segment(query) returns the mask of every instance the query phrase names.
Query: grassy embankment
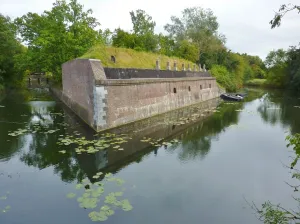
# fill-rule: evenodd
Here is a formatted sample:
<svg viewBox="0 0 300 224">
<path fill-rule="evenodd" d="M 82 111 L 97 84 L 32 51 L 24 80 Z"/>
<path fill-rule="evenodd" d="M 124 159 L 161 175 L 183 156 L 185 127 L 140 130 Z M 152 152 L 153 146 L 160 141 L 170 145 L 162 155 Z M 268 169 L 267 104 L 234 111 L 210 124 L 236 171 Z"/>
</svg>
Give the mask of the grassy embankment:
<svg viewBox="0 0 300 224">
<path fill-rule="evenodd" d="M 141 52 L 130 49 L 100 46 L 95 46 L 89 50 L 86 54 L 85 54 L 80 58 L 87 58 L 100 59 L 104 67 L 128 68 L 136 68 L 155 69 L 156 65 L 156 60 L 159 59 L 160 61 L 160 65 L 162 70 L 166 70 L 167 61 L 170 61 L 171 68 L 173 69 L 173 64 L 176 59 L 178 71 L 182 69 L 182 65 L 184 62 L 186 69 L 189 63 L 192 69 L 195 63 L 179 58 L 175 57 L 170 57 L 163 55 L 156 54 L 147 52 Z M 116 63 L 111 62 L 111 55 L 114 55 L 116 59 Z"/>
<path fill-rule="evenodd" d="M 166 70 L 167 66 L 167 61 L 171 62 L 170 63 L 171 69 L 173 69 L 173 64 L 176 59 L 177 65 L 178 70 L 182 70 L 182 65 L 184 62 L 186 69 L 189 63 L 192 70 L 195 63 L 193 63 L 184 59 L 179 58 L 175 57 L 170 57 L 163 55 L 146 52 L 141 52 L 130 49 L 100 46 L 95 46 L 89 50 L 86 54 L 85 54 L 80 58 L 87 58 L 100 59 L 104 67 L 127 68 L 136 68 L 155 69 L 156 65 L 156 60 L 159 59 L 162 70 Z M 111 62 L 111 55 L 114 55 L 116 58 L 116 63 Z M 219 82 L 218 84 L 219 88 L 224 89 Z M 196 68 L 199 69 L 199 67 Z"/>
<path fill-rule="evenodd" d="M 268 85 L 267 83 L 267 79 L 254 79 L 247 81 L 245 84 L 245 85 L 250 86 L 264 87 Z"/>
<path fill-rule="evenodd" d="M 258 87 L 268 88 L 277 89 L 283 89 L 283 86 L 279 86 L 272 83 L 270 83 L 270 81 L 266 79 L 254 79 L 247 81 L 245 84 L 245 86 Z"/>
</svg>

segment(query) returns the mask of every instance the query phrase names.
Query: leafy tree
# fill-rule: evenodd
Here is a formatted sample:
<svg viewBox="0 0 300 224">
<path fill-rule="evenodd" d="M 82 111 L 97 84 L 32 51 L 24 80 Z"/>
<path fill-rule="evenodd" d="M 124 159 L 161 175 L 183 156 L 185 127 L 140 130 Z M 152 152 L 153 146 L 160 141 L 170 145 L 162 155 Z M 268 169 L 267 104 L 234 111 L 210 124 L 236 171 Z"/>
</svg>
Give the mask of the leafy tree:
<svg viewBox="0 0 300 224">
<path fill-rule="evenodd" d="M 100 25 L 95 18 L 91 16 L 92 10 L 83 11 L 83 5 L 79 4 L 77 0 L 72 0 L 67 4 L 65 0 L 57 0 L 53 5 L 52 11 L 45 11 L 40 15 L 33 13 L 29 13 L 15 20 L 15 24 L 16 24 L 23 41 L 28 45 L 28 57 L 32 63 L 30 68 L 34 71 L 38 71 L 51 72 L 57 82 L 61 80 L 61 64 L 67 61 L 75 58 L 83 54 L 91 47 L 97 43 L 103 42 L 103 41 L 100 31 L 93 30 Z"/>
<path fill-rule="evenodd" d="M 108 46 L 112 45 L 112 38 L 113 32 L 108 29 L 103 30 L 105 31 L 99 30 L 99 36 L 102 36 L 103 42 L 106 46 Z"/>
<path fill-rule="evenodd" d="M 158 52 L 159 40 L 158 36 L 154 32 L 155 24 L 156 23 L 152 21 L 152 17 L 148 15 L 145 11 L 139 9 L 135 12 L 131 11 L 130 13 L 132 21 L 133 27 L 133 33 L 129 33 L 121 29 L 116 29 L 112 37 L 112 45 L 116 47 L 122 47 L 134 49 L 139 51 L 143 51 Z"/>
<path fill-rule="evenodd" d="M 158 36 L 158 53 L 169 56 L 173 56 L 174 55 L 175 41 L 167 36 L 164 36 L 164 35 L 160 33 Z"/>
<path fill-rule="evenodd" d="M 175 56 L 177 56 L 193 62 L 195 62 L 198 60 L 199 54 L 199 50 L 196 45 L 186 40 L 183 40 L 179 42 L 175 48 L 175 53 L 174 51 Z"/>
<path fill-rule="evenodd" d="M 139 9 L 135 11 L 137 12 L 131 11 L 130 13 L 131 19 L 133 26 L 133 33 L 139 36 L 141 36 L 151 33 L 149 34 L 154 34 L 154 29 L 156 25 L 156 24 L 153 20 L 152 22 L 152 17 L 145 12 L 144 10 Z"/>
<path fill-rule="evenodd" d="M 223 48 L 223 44 L 225 43 L 225 36 L 218 34 L 218 29 L 219 25 L 217 21 L 217 18 L 210 9 L 203 9 L 199 7 L 193 7 L 191 8 L 187 8 L 183 10 L 181 18 L 174 16 L 171 17 L 171 23 L 165 25 L 164 28 L 168 32 L 170 37 L 174 39 L 177 43 L 183 40 L 189 40 L 193 42 L 198 48 L 200 53 L 199 57 L 201 63 L 212 64 L 207 60 L 212 57 L 213 54 Z"/>
<path fill-rule="evenodd" d="M 112 45 L 116 47 L 130 48 L 133 49 L 135 48 L 135 40 L 134 35 L 127 32 L 119 28 L 118 29 L 117 28 L 112 36 Z"/>
<path fill-rule="evenodd" d="M 20 44 L 16 37 L 16 32 L 15 27 L 10 18 L 0 14 L 0 86 L 6 84 L 16 84 L 16 82 L 22 81 L 23 71 L 16 69 L 16 58 L 27 50 Z"/>
<path fill-rule="evenodd" d="M 286 57 L 288 56 L 286 51 L 282 49 L 277 49 L 279 50 L 273 50 L 269 52 L 266 58 L 265 62 L 266 66 L 271 67 L 282 64 L 284 64 L 286 63 L 288 58 Z"/>
</svg>

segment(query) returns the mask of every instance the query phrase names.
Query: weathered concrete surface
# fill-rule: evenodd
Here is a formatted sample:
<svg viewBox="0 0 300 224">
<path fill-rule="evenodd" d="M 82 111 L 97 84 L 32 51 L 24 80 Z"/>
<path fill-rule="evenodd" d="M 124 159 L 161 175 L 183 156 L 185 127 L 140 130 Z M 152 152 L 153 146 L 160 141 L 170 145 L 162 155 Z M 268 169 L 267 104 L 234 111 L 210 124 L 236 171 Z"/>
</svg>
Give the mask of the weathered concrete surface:
<svg viewBox="0 0 300 224">
<path fill-rule="evenodd" d="M 83 59 L 77 59 L 64 63 L 62 66 L 62 81 L 63 87 L 62 100 L 77 114 L 87 123 L 92 127 L 94 127 L 94 96 L 95 80 L 105 79 L 105 74 L 103 68 L 100 63 L 100 60 L 96 60 L 90 59 L 89 60 Z"/>
<path fill-rule="evenodd" d="M 108 80 L 102 83 L 107 88 L 107 104 L 108 112 L 106 115 L 107 126 L 112 127 L 145 118 L 179 108 L 218 97 L 219 95 L 219 91 L 214 78 L 186 78 L 184 79 L 180 79 L 172 80 L 174 79 L 162 80 L 158 79 L 148 80 Z"/>
<path fill-rule="evenodd" d="M 204 77 L 202 72 L 182 72 L 167 71 L 171 74 L 184 73 L 185 78 L 176 78 L 172 75 L 166 78 L 141 78 L 107 79 L 104 69 L 99 60 L 87 59 L 77 59 L 63 64 L 63 91 L 60 97 L 65 103 L 91 127 L 98 131 L 114 127 L 132 122 L 183 107 L 218 97 L 221 94 L 214 77 Z M 143 70 L 136 75 L 138 77 L 142 76 Z M 155 69 L 151 71 L 157 72 Z"/>
</svg>

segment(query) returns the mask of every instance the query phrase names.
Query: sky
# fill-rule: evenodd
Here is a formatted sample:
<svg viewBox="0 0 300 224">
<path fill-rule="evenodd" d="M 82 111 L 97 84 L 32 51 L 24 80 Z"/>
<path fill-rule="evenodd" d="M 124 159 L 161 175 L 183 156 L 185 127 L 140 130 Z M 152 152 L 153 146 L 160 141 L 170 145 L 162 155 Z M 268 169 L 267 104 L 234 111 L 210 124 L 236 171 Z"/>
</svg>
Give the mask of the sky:
<svg viewBox="0 0 300 224">
<path fill-rule="evenodd" d="M 130 32 L 132 26 L 129 12 L 133 10 L 142 9 L 146 11 L 153 19 L 156 23 L 156 33 L 164 32 L 164 25 L 169 22 L 171 15 L 180 16 L 184 8 L 198 6 L 204 8 L 210 8 L 214 13 L 219 23 L 219 32 L 225 35 L 227 39 L 226 46 L 234 52 L 245 53 L 252 55 L 257 55 L 264 59 L 270 50 L 282 48 L 286 49 L 290 46 L 298 45 L 300 41 L 300 15 L 295 12 L 291 12 L 284 17 L 282 24 L 279 28 L 271 29 L 269 22 L 273 17 L 275 12 L 279 9 L 280 5 L 291 3 L 300 5 L 300 0 L 185 0 L 177 3 L 173 0 L 96 0 L 79 0 L 79 2 L 85 6 L 85 10 L 90 8 L 94 11 L 93 16 L 97 18 L 101 24 L 102 29 L 108 28 L 112 30 L 119 27 Z M 41 13 L 45 10 L 50 10 L 55 0 L 0 0 L 0 13 L 15 18 L 23 15 L 29 12 Z"/>
</svg>

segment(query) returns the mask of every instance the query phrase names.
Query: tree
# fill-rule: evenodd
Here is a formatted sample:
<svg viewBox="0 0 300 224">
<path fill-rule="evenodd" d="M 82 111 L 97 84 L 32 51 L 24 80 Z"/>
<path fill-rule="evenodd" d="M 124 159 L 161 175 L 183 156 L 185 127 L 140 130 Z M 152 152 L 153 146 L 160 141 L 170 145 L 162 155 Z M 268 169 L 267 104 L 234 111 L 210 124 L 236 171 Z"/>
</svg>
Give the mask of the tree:
<svg viewBox="0 0 300 224">
<path fill-rule="evenodd" d="M 199 7 L 193 7 L 191 8 L 187 8 L 183 10 L 181 18 L 174 16 L 171 17 L 171 23 L 164 25 L 165 30 L 169 33 L 169 36 L 177 42 L 181 41 L 186 40 L 192 41 L 198 48 L 199 52 L 199 57 L 198 61 L 202 63 L 209 64 L 208 58 L 211 58 L 214 53 L 222 49 L 225 42 L 225 36 L 218 34 L 218 29 L 219 25 L 217 21 L 217 18 L 210 9 L 203 9 Z"/>
<path fill-rule="evenodd" d="M 169 56 L 173 56 L 174 55 L 175 41 L 170 38 L 169 37 L 164 35 L 161 32 L 158 36 L 158 49 L 159 47 L 158 53 Z"/>
<path fill-rule="evenodd" d="M 281 49 L 277 49 L 279 50 L 273 50 L 269 52 L 266 58 L 265 62 L 266 66 L 271 67 L 272 67 L 284 64 L 286 63 L 288 59 L 286 50 Z"/>
<path fill-rule="evenodd" d="M 198 60 L 199 56 L 199 50 L 196 45 L 186 40 L 181 40 L 183 41 L 178 42 L 176 47 L 175 48 L 174 55 L 178 57 L 183 58 L 192 62 L 196 62 Z"/>
<path fill-rule="evenodd" d="M 156 25 L 156 24 L 153 20 L 152 22 L 152 17 L 145 12 L 144 10 L 139 9 L 135 11 L 137 12 L 131 11 L 130 13 L 131 19 L 133 26 L 133 33 L 139 36 L 142 36 L 148 34 L 154 34 L 154 29 Z"/>
<path fill-rule="evenodd" d="M 80 56 L 84 53 L 91 47 L 97 43 L 103 42 L 101 32 L 94 30 L 98 26 L 100 25 L 95 18 L 91 16 L 92 10 L 83 11 L 83 5 L 80 5 L 76 0 L 72 0 L 67 4 L 65 0 L 57 0 L 53 5 L 52 11 L 45 11 L 40 15 L 33 13 L 29 13 L 15 20 L 15 23 L 21 36 L 23 41 L 28 44 L 28 57 L 32 63 L 30 68 L 34 71 L 38 71 L 51 72 L 57 82 L 61 80 L 61 67 L 62 63 Z"/>
<path fill-rule="evenodd" d="M 130 48 L 133 49 L 135 48 L 135 40 L 134 35 L 131 34 L 119 28 L 117 29 L 116 29 L 112 37 L 112 45 L 116 47 Z"/>
<path fill-rule="evenodd" d="M 5 84 L 13 84 L 13 82 L 22 81 L 22 72 L 18 73 L 16 67 L 16 62 L 15 57 L 20 54 L 21 54 L 26 50 L 19 42 L 16 37 L 16 31 L 14 25 L 9 17 L 6 17 L 0 14 L 0 86 L 3 86 Z"/>
<path fill-rule="evenodd" d="M 130 12 L 131 19 L 133 27 L 133 34 L 135 41 L 135 45 L 134 49 L 142 51 L 148 51 L 155 52 L 157 51 L 158 43 L 158 38 L 156 34 L 155 36 L 154 29 L 156 25 L 157 24 L 153 21 L 151 16 L 147 14 L 144 10 L 138 9 L 138 10 Z"/>
<path fill-rule="evenodd" d="M 285 15 L 287 13 L 294 10 L 298 11 L 299 14 L 300 12 L 300 5 L 288 4 L 289 5 L 282 4 L 284 5 L 281 5 L 278 11 L 277 13 L 276 11 L 274 18 L 270 21 L 271 27 L 272 29 L 276 27 L 279 27 L 281 24 L 282 19 Z"/>
</svg>

